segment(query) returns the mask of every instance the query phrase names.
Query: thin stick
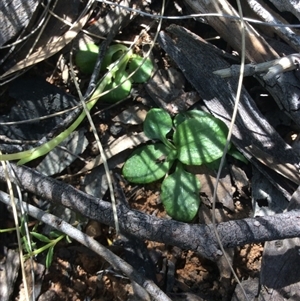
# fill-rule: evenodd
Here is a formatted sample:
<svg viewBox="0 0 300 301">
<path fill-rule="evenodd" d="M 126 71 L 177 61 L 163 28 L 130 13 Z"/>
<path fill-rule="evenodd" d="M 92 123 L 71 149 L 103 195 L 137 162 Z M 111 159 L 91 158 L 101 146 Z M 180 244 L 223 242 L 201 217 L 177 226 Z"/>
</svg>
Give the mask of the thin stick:
<svg viewBox="0 0 300 301">
<path fill-rule="evenodd" d="M 227 14 L 217 13 L 208 13 L 194 14 L 179 16 L 174 16 L 156 15 L 149 13 L 136 9 L 127 7 L 123 5 L 115 3 L 110 1 L 102 0 L 98 0 L 96 1 L 115 6 L 118 6 L 133 12 L 155 19 L 177 20 L 196 18 L 207 17 L 220 17 L 233 19 L 237 20 L 241 20 L 239 16 L 225 15 Z M 295 28 L 300 28 L 300 24 L 289 24 L 275 23 L 271 24 L 268 22 L 264 22 L 256 19 L 248 18 L 244 17 L 243 20 L 248 22 L 262 25 L 266 26 L 270 26 Z"/>
<path fill-rule="evenodd" d="M 28 214 L 38 220 L 64 233 L 101 256 L 115 268 L 125 274 L 130 279 L 136 282 L 144 288 L 155 300 L 162 301 L 172 301 L 165 293 L 161 291 L 159 287 L 151 280 L 146 279 L 143 275 L 139 273 L 130 265 L 125 261 L 106 248 L 95 240 L 76 228 L 72 226 L 63 220 L 51 214 L 45 212 L 29 204 L 15 200 L 19 207 L 21 203 Z M 3 203 L 7 205 L 11 205 L 9 201 L 9 197 L 5 192 L 0 191 L 0 199 Z"/>
<path fill-rule="evenodd" d="M 85 102 L 75 75 L 72 63 L 72 55 L 69 56 L 71 56 L 70 63 L 71 78 L 72 77 L 83 108 L 86 114 L 86 116 L 92 129 L 96 142 L 100 152 L 104 167 L 108 184 L 111 199 L 115 225 L 116 235 L 119 235 L 119 225 L 116 205 L 116 201 L 113 188 L 112 181 L 110 174 L 110 172 L 105 153 L 94 123 L 90 113 Z"/>
<path fill-rule="evenodd" d="M 242 45 L 241 50 L 241 60 L 240 73 L 233 112 L 226 143 L 224 149 L 218 171 L 215 185 L 213 193 L 212 206 L 212 223 L 214 232 L 221 250 L 228 264 L 233 275 L 237 282 L 240 286 L 242 292 L 245 297 L 245 300 L 249 301 L 246 293 L 237 275 L 234 270 L 232 265 L 226 252 L 221 241 L 217 228 L 215 211 L 216 207 L 216 200 L 217 196 L 218 186 L 223 166 L 224 166 L 226 156 L 229 146 L 233 130 L 233 128 L 236 118 L 238 110 L 238 107 L 241 95 L 243 80 L 243 75 L 245 64 L 245 23 L 244 23 L 242 7 L 241 8 L 240 0 L 237 0 L 238 11 L 240 16 L 241 34 Z"/>
<path fill-rule="evenodd" d="M 94 92 L 97 85 L 97 81 L 105 54 L 108 47 L 117 33 L 122 22 L 122 17 L 120 12 L 120 16 L 117 21 L 113 26 L 106 40 L 101 44 L 98 55 L 96 64 L 92 73 L 89 84 L 84 96 L 82 94 L 77 80 L 74 71 L 72 61 L 72 50 L 70 53 L 70 72 L 82 105 L 90 125 L 97 144 L 98 148 L 100 152 L 106 175 L 111 200 L 114 219 L 116 235 L 119 235 L 119 231 L 120 232 L 118 219 L 116 203 L 112 181 L 109 168 L 103 146 L 101 142 L 94 123 L 86 103 L 85 100 Z"/>
<path fill-rule="evenodd" d="M 8 187 L 9 195 L 7 195 L 7 202 L 12 208 L 14 219 L 16 230 L 17 240 L 18 244 L 18 248 L 20 259 L 20 263 L 21 267 L 22 277 L 25 293 L 25 295 L 26 301 L 30 301 L 29 295 L 29 291 L 27 282 L 27 278 L 26 276 L 24 263 L 23 256 L 22 242 L 20 232 L 20 224 L 19 224 L 17 208 L 16 204 L 16 200 L 14 196 L 13 190 L 12 183 L 10 179 L 7 167 L 6 161 L 1 161 L 1 162 L 5 176 L 7 185 Z"/>
<path fill-rule="evenodd" d="M 255 64 L 251 63 L 245 65 L 245 68 L 243 76 L 251 76 L 255 74 L 260 74 L 265 73 L 264 80 L 265 78 L 269 79 L 274 77 L 281 73 L 291 71 L 299 68 L 300 57 L 300 53 L 295 53 L 277 59 L 266 62 Z M 239 72 L 241 68 L 240 65 L 233 65 L 229 68 L 226 68 L 217 70 L 212 73 L 218 75 L 222 78 L 235 77 L 239 76 L 240 72 Z"/>
</svg>

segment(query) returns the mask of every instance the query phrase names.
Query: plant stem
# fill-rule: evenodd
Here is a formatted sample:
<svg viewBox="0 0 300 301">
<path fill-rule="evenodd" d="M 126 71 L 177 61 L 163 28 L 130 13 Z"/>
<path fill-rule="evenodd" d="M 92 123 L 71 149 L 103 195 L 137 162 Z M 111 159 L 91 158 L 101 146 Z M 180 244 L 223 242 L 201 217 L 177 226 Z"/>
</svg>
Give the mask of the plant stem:
<svg viewBox="0 0 300 301">
<path fill-rule="evenodd" d="M 46 154 L 58 145 L 64 140 L 79 126 L 86 116 L 85 110 L 77 117 L 77 118 L 71 125 L 71 126 L 57 136 L 46 143 L 38 147 L 34 148 L 30 150 L 20 152 L 12 154 L 4 154 L 0 155 L 0 161 L 6 160 L 10 161 L 20 159 L 17 164 L 20 165 L 24 164 Z M 88 110 L 91 110 L 97 102 L 105 88 L 111 81 L 112 79 L 119 70 L 121 68 L 126 65 L 132 55 L 132 51 L 130 51 L 124 55 L 118 63 L 113 65 L 110 71 L 105 75 L 100 83 L 92 95 L 87 105 Z"/>
<path fill-rule="evenodd" d="M 65 238 L 66 235 L 64 234 L 55 239 L 38 249 L 33 251 L 33 252 L 30 253 L 25 255 L 24 258 L 27 259 L 31 257 L 35 256 L 43 252 L 52 246 L 55 246 L 58 242 L 64 238 Z"/>
</svg>

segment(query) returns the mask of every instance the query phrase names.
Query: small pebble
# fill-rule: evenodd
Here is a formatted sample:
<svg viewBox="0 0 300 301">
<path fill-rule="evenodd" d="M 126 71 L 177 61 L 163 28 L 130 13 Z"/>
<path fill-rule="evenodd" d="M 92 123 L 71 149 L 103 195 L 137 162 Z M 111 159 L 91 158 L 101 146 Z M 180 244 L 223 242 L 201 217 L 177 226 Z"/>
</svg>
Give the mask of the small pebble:
<svg viewBox="0 0 300 301">
<path fill-rule="evenodd" d="M 221 250 L 217 250 L 216 255 L 221 256 L 223 255 L 223 252 Z"/>
<path fill-rule="evenodd" d="M 258 221 L 254 221 L 254 226 L 259 227 L 260 226 L 260 222 Z"/>
</svg>

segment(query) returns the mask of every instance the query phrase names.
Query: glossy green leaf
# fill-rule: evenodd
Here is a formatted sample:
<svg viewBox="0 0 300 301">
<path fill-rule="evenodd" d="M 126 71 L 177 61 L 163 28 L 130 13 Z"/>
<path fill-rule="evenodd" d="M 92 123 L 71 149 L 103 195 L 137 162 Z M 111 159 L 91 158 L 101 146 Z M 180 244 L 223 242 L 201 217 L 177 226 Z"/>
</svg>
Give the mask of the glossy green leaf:
<svg viewBox="0 0 300 301">
<path fill-rule="evenodd" d="M 215 118 L 209 117 L 203 117 L 195 119 L 196 118 L 189 119 L 181 123 L 177 128 L 173 136 L 173 140 L 178 152 L 177 157 L 182 163 L 189 165 L 199 165 L 211 162 L 221 157 L 223 153 L 224 148 L 228 131 L 226 125 L 221 121 Z"/>
<path fill-rule="evenodd" d="M 138 83 L 145 83 L 150 77 L 154 66 L 153 65 L 152 61 L 148 58 L 143 62 L 143 58 L 137 55 L 133 55 L 133 57 L 129 63 L 128 66 L 128 73 L 130 74 L 136 70 L 137 70 L 133 76 L 132 77 L 133 82 Z M 140 66 L 141 66 L 138 70 L 136 69 Z"/>
<path fill-rule="evenodd" d="M 173 160 L 168 160 L 168 155 L 172 155 L 174 157 L 172 149 L 171 151 L 168 147 L 161 143 L 149 145 L 136 149 L 125 163 L 122 172 L 125 178 L 130 182 L 143 184 L 152 182 L 161 179 L 168 171 L 172 165 Z"/>
<path fill-rule="evenodd" d="M 221 157 L 211 162 L 203 164 L 210 170 L 213 170 L 218 171 L 221 161 Z M 226 165 L 227 163 L 226 162 L 226 158 L 224 164 Z"/>
<path fill-rule="evenodd" d="M 236 148 L 232 148 L 228 151 L 229 152 L 227 153 L 236 159 L 246 164 L 248 164 L 248 161 L 243 154 L 239 152 Z"/>
<path fill-rule="evenodd" d="M 200 110 L 192 110 L 184 112 L 183 112 L 176 115 L 173 122 L 175 127 L 179 126 L 181 123 L 185 121 L 193 118 L 200 119 L 203 117 L 206 117 L 215 118 L 214 116 L 204 111 Z"/>
<path fill-rule="evenodd" d="M 23 236 L 27 235 L 26 234 L 26 228 L 28 220 L 27 215 L 22 215 L 21 217 L 20 230 L 20 234 Z"/>
<path fill-rule="evenodd" d="M 143 128 L 145 135 L 152 139 L 158 139 L 162 141 L 165 145 L 173 149 L 174 149 L 174 146 L 167 140 L 166 136 L 170 131 L 172 128 L 172 120 L 170 116 L 167 112 L 162 109 L 156 108 L 154 108 L 149 111 L 145 119 L 143 126 Z"/>
<path fill-rule="evenodd" d="M 92 43 L 88 43 L 81 49 L 76 53 L 75 58 L 75 62 L 78 67 L 83 73 L 88 74 L 92 74 L 98 57 L 99 48 L 96 44 Z M 119 58 L 122 54 L 128 50 L 128 48 L 121 44 L 114 44 L 109 47 L 105 56 L 102 62 L 101 71 L 105 71 L 108 66 Z"/>
<path fill-rule="evenodd" d="M 50 230 L 49 237 L 52 237 L 50 238 L 55 239 L 65 234 L 63 234 L 63 233 L 57 230 L 52 230 L 51 232 Z"/>
<path fill-rule="evenodd" d="M 24 236 L 22 238 L 22 243 L 23 249 L 26 253 L 30 253 L 31 251 L 31 249 L 28 243 L 27 238 L 28 237 Z M 31 248 L 32 247 L 36 244 L 32 242 L 31 244 Z"/>
<path fill-rule="evenodd" d="M 127 97 L 129 94 L 131 90 L 132 85 L 130 80 L 127 80 L 128 74 L 125 72 L 121 73 L 119 73 L 115 80 L 108 85 L 106 86 L 105 91 L 107 91 L 111 89 L 113 89 L 113 90 L 102 96 L 101 99 L 102 101 L 107 102 L 114 103 L 119 101 Z M 118 87 L 117 87 L 121 82 L 125 82 Z"/>
<path fill-rule="evenodd" d="M 85 48 L 78 51 L 75 56 L 75 62 L 80 71 L 87 74 L 92 74 L 93 71 L 96 63 L 98 54 L 99 48 L 98 46 L 92 43 L 90 43 L 84 46 L 86 46 Z"/>
<path fill-rule="evenodd" d="M 53 256 L 54 250 L 55 245 L 53 245 L 49 247 L 46 257 L 46 260 L 45 265 L 48 270 L 51 265 L 53 260 Z"/>
<path fill-rule="evenodd" d="M 200 183 L 196 177 L 196 176 L 185 171 L 181 166 L 179 163 L 174 173 L 170 175 L 163 181 L 161 189 L 161 200 L 164 206 L 167 213 L 174 219 L 187 222 L 192 220 L 196 216 L 200 203 L 200 198 L 199 194 L 200 190 Z"/>
<path fill-rule="evenodd" d="M 51 239 L 50 239 L 42 234 L 35 232 L 30 232 L 31 235 L 37 239 L 42 242 L 48 243 L 51 242 Z"/>
<path fill-rule="evenodd" d="M 114 44 L 109 47 L 104 58 L 102 62 L 101 69 L 101 71 L 105 71 L 108 66 L 112 63 L 119 59 L 121 55 L 125 53 L 128 49 L 127 47 L 121 44 Z"/>
</svg>

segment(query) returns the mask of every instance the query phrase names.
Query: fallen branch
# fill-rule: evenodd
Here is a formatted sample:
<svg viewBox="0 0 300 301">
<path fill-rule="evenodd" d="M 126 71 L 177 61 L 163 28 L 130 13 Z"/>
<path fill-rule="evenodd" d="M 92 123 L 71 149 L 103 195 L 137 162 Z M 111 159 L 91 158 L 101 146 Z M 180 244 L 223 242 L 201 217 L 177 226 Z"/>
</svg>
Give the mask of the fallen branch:
<svg viewBox="0 0 300 301">
<path fill-rule="evenodd" d="M 120 202 L 118 209 L 119 224 L 121 232 L 125 232 L 130 233 L 140 238 L 155 241 L 162 242 L 168 245 L 178 246 L 183 249 L 194 250 L 204 257 L 213 260 L 217 259 L 222 253 L 219 249 L 211 224 L 189 224 L 155 217 L 129 208 Z M 30 168 L 11 164 L 12 168 L 12 174 L 16 174 L 12 181 L 13 183 L 19 182 L 23 189 L 51 202 L 60 204 L 78 212 L 89 218 L 96 220 L 107 225 L 114 226 L 114 222 L 111 204 L 80 191 L 67 184 L 45 176 Z M 296 237 L 300 235 L 300 210 L 296 210 L 290 212 L 269 216 L 232 221 L 221 223 L 217 226 L 223 245 L 227 248 L 231 248 L 247 244 Z M 5 178 L 2 166 L 0 169 L 0 180 L 4 182 Z"/>
<path fill-rule="evenodd" d="M 126 275 L 131 280 L 137 283 L 143 287 L 155 300 L 168 301 L 172 300 L 163 292 L 162 292 L 152 280 L 145 279 L 143 275 L 134 270 L 132 266 L 99 243 L 91 237 L 85 234 L 81 231 L 77 229 L 63 220 L 51 214 L 45 212 L 27 203 L 16 200 L 19 208 L 21 203 L 26 213 L 38 220 L 66 234 L 71 238 L 77 241 L 91 250 L 98 254 L 102 257 L 113 266 L 116 270 L 120 271 Z M 10 196 L 4 192 L 0 191 L 0 201 L 5 204 L 10 206 Z"/>
<path fill-rule="evenodd" d="M 297 69 L 299 68 L 300 54 L 296 53 L 278 59 L 258 64 L 249 64 L 245 65 L 244 76 L 251 76 L 255 74 L 264 74 L 262 78 L 266 81 L 273 79 L 276 81 L 275 77 L 281 73 Z M 239 77 L 240 65 L 233 65 L 229 68 L 222 69 L 212 72 L 216 75 L 218 75 L 222 78 L 233 77 Z"/>
</svg>

